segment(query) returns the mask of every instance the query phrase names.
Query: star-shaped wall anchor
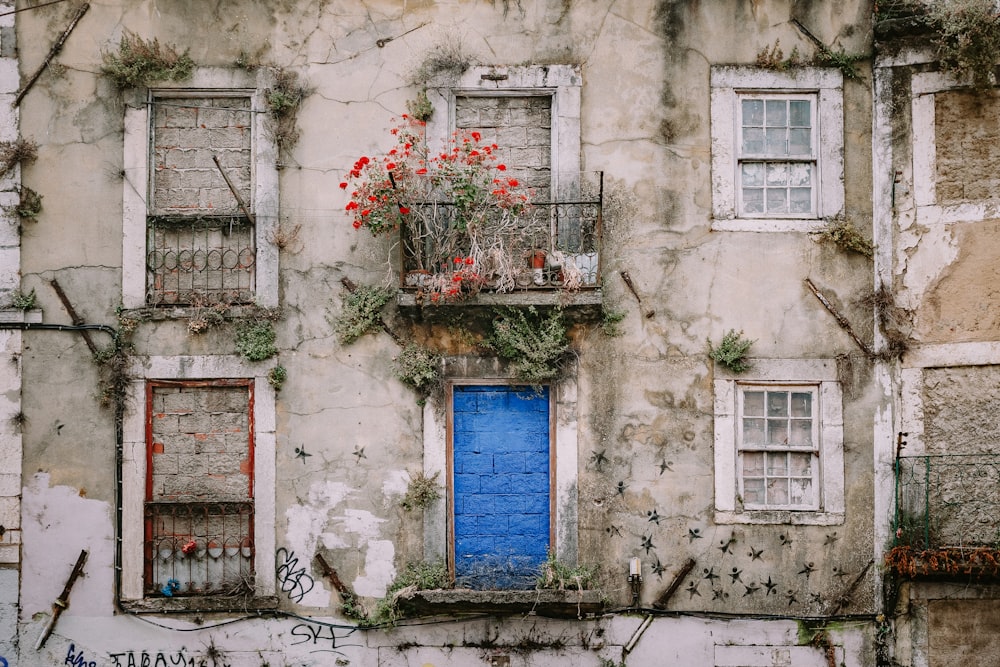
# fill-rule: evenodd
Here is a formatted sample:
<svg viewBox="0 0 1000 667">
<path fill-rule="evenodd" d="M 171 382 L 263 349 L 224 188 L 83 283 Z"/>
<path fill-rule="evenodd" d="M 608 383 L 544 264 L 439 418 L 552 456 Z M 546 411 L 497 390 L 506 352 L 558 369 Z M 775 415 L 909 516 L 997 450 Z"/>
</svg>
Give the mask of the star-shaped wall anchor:
<svg viewBox="0 0 1000 667">
<path fill-rule="evenodd" d="M 306 463 L 305 458 L 312 455 L 305 451 L 304 445 L 301 447 L 295 447 L 294 452 L 296 457 L 301 459 L 304 465 Z"/>
<path fill-rule="evenodd" d="M 616 526 L 612 525 L 605 529 L 609 535 L 618 536 L 618 537 L 622 536 L 621 530 Z"/>
<path fill-rule="evenodd" d="M 689 598 L 693 598 L 696 595 L 701 596 L 700 592 L 699 592 L 697 583 L 692 580 L 686 590 L 689 594 Z"/>
<path fill-rule="evenodd" d="M 728 575 L 731 579 L 731 584 L 741 580 L 741 570 L 733 566 L 731 573 Z"/>
<path fill-rule="evenodd" d="M 748 555 L 752 561 L 760 560 L 763 552 L 763 548 L 759 550 L 755 549 L 751 546 Z"/>
<path fill-rule="evenodd" d="M 850 575 L 851 573 L 844 570 L 839 569 L 839 568 L 835 566 L 832 568 L 834 576 L 841 578 L 845 577 Z"/>
<path fill-rule="evenodd" d="M 807 582 L 811 574 L 811 573 L 815 571 L 815 567 L 813 562 L 808 562 L 802 567 L 804 568 L 797 573 L 799 574 L 803 574 L 806 576 Z"/>
<path fill-rule="evenodd" d="M 652 572 L 662 579 L 662 574 L 667 570 L 661 563 L 657 557 L 655 564 L 652 567 Z"/>
<path fill-rule="evenodd" d="M 689 543 L 695 539 L 699 539 L 703 537 L 701 534 L 701 528 L 689 528 L 688 533 Z"/>
<path fill-rule="evenodd" d="M 666 461 L 665 459 L 661 459 L 659 466 L 659 473 L 662 477 L 663 471 L 672 471 L 672 467 L 673 463 L 672 461 Z"/>
<path fill-rule="evenodd" d="M 616 493 L 620 496 L 624 496 L 625 491 L 628 485 L 623 481 L 618 481 L 616 488 Z"/>
<path fill-rule="evenodd" d="M 776 588 L 777 584 L 773 582 L 769 575 L 767 582 L 761 582 L 766 591 L 765 598 L 771 594 L 776 594 Z"/>
<path fill-rule="evenodd" d="M 650 550 L 655 548 L 655 547 L 652 541 L 652 536 L 650 535 L 648 536 L 643 536 L 641 547 L 645 549 L 646 554 L 648 554 Z"/>
<path fill-rule="evenodd" d="M 356 457 L 358 465 L 362 459 L 366 459 L 367 457 L 364 451 L 364 447 L 360 447 L 356 446 L 352 455 Z"/>
<path fill-rule="evenodd" d="M 702 579 L 706 579 L 713 583 L 715 579 L 719 579 L 719 575 L 714 573 L 714 567 L 702 570 L 704 575 Z"/>
<path fill-rule="evenodd" d="M 779 537 L 779 541 L 781 546 L 790 546 L 793 541 L 787 536 L 782 533 Z"/>
<path fill-rule="evenodd" d="M 605 454 L 606 450 L 594 451 L 591 455 L 591 461 L 598 470 L 601 470 L 603 464 L 609 462 Z"/>
<path fill-rule="evenodd" d="M 713 589 L 712 591 L 713 595 L 712 600 L 721 600 L 729 597 L 729 594 L 724 592 L 722 589 Z"/>
<path fill-rule="evenodd" d="M 761 589 L 757 586 L 752 584 L 745 586 L 746 590 L 742 597 L 746 597 L 752 595 Z"/>
<path fill-rule="evenodd" d="M 835 543 L 839 539 L 838 535 L 836 531 L 825 536 L 824 545 L 829 545 Z"/>
<path fill-rule="evenodd" d="M 647 513 L 648 521 L 656 523 L 658 526 L 662 517 L 658 514 L 656 509 L 653 510 Z"/>
<path fill-rule="evenodd" d="M 788 602 L 788 606 L 792 606 L 794 604 L 798 602 L 797 598 L 792 590 L 789 590 L 786 595 Z"/>
<path fill-rule="evenodd" d="M 720 551 L 724 554 L 730 553 L 731 548 L 736 542 L 735 536 L 730 536 L 728 540 L 722 540 L 719 547 Z"/>
</svg>

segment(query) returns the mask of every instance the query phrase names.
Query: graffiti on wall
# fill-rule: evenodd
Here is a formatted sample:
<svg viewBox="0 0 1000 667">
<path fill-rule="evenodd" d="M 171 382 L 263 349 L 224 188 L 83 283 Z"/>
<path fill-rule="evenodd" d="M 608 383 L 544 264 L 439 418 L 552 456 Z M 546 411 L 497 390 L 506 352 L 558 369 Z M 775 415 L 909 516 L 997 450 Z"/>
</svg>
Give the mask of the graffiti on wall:
<svg viewBox="0 0 1000 667">
<path fill-rule="evenodd" d="M 335 627 L 330 625 L 304 622 L 296 625 L 291 629 L 291 635 L 293 639 L 290 643 L 291 646 L 306 645 L 313 647 L 312 652 L 330 652 L 342 654 L 338 649 L 348 646 L 361 646 L 361 644 L 346 644 L 342 642 L 354 633 L 354 629 L 349 629 L 342 634 L 338 634 Z"/>
<path fill-rule="evenodd" d="M 299 602 L 315 587 L 315 582 L 304 566 L 300 567 L 298 559 L 295 553 L 281 546 L 276 553 L 276 576 L 282 592 L 286 594 L 292 602 Z"/>
<path fill-rule="evenodd" d="M 110 658 L 114 667 L 228 667 L 228 663 L 218 655 L 205 656 L 189 655 L 182 649 L 177 651 L 165 652 L 132 651 L 110 654 Z M 213 652 L 218 654 L 217 649 Z"/>
</svg>

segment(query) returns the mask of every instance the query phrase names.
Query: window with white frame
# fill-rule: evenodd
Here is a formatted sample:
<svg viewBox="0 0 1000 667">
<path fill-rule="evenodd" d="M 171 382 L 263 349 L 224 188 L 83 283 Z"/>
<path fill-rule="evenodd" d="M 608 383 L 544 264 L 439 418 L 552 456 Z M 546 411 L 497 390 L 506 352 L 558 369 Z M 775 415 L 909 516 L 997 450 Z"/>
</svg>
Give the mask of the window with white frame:
<svg viewBox="0 0 1000 667">
<path fill-rule="evenodd" d="M 205 68 L 196 70 L 188 87 L 165 87 L 147 90 L 144 103 L 126 108 L 124 146 L 122 305 L 129 309 L 150 306 L 202 306 L 210 303 L 277 305 L 277 249 L 267 240 L 277 228 L 277 175 L 275 142 L 265 125 L 263 90 L 269 85 L 268 74 Z"/>
<path fill-rule="evenodd" d="M 738 377 L 721 368 L 716 369 L 715 392 L 715 436 L 716 520 L 720 523 L 795 523 L 829 525 L 843 522 L 844 507 L 842 391 L 836 377 L 836 363 L 832 360 L 755 360 L 753 368 Z"/>
<path fill-rule="evenodd" d="M 132 383 L 130 398 L 144 409 L 130 411 L 123 424 L 122 493 L 122 603 L 131 610 L 150 611 L 197 609 L 227 610 L 272 607 L 276 604 L 274 571 L 275 471 L 275 415 L 274 392 L 267 380 L 267 368 L 249 370 L 238 357 L 145 357 L 130 370 L 140 381 Z"/>
<path fill-rule="evenodd" d="M 844 204 L 842 73 L 833 69 L 805 68 L 793 74 L 743 67 L 717 67 L 712 69 L 711 98 L 713 229 L 739 231 L 809 231 L 823 219 L 842 214 Z"/>
</svg>

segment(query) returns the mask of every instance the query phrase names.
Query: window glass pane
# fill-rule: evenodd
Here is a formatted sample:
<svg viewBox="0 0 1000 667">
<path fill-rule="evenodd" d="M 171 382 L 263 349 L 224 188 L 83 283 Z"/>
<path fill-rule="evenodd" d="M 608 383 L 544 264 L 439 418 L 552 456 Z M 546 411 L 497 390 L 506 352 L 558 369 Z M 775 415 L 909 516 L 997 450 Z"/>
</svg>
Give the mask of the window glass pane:
<svg viewBox="0 0 1000 667">
<path fill-rule="evenodd" d="M 764 392 L 758 391 L 745 391 L 743 394 L 743 407 L 744 415 L 753 416 L 764 416 Z"/>
<path fill-rule="evenodd" d="M 789 212 L 794 213 L 801 213 L 805 214 L 811 212 L 811 190 L 807 188 L 792 188 L 789 192 Z"/>
<path fill-rule="evenodd" d="M 788 392 L 784 391 L 767 392 L 767 415 L 770 417 L 784 417 L 788 416 Z"/>
<path fill-rule="evenodd" d="M 748 452 L 743 454 L 743 459 L 744 475 L 749 476 L 762 476 L 764 472 L 764 453 L 760 452 Z"/>
<path fill-rule="evenodd" d="M 789 176 L 789 163 L 770 163 L 767 165 L 766 178 L 767 185 L 783 185 L 787 184 Z"/>
<path fill-rule="evenodd" d="M 812 175 L 813 165 L 808 163 L 793 163 L 788 165 L 789 169 L 789 183 L 793 186 L 805 186 L 812 184 Z"/>
<path fill-rule="evenodd" d="M 749 419 L 745 418 L 743 421 L 743 443 L 746 445 L 754 445 L 759 446 L 764 444 L 764 439 L 765 419 Z"/>
<path fill-rule="evenodd" d="M 766 203 L 768 213 L 786 213 L 788 209 L 786 194 L 785 190 L 768 190 L 766 197 Z"/>
<path fill-rule="evenodd" d="M 789 505 L 789 494 L 788 490 L 789 484 L 787 479 L 782 478 L 780 479 L 769 479 L 767 482 L 767 504 L 772 505 Z"/>
<path fill-rule="evenodd" d="M 793 155 L 807 155 L 811 154 L 811 130 L 804 128 L 800 129 L 791 129 L 788 133 L 788 154 Z"/>
<path fill-rule="evenodd" d="M 742 124 L 744 127 L 751 126 L 755 126 L 759 127 L 763 125 L 764 111 L 764 104 L 762 99 L 744 99 L 742 102 Z"/>
<path fill-rule="evenodd" d="M 788 422 L 782 419 L 778 420 L 772 419 L 768 419 L 768 430 L 767 445 L 787 445 L 789 441 L 788 426 Z"/>
<path fill-rule="evenodd" d="M 812 483 L 811 479 L 792 479 L 790 483 L 791 504 L 796 505 L 813 505 L 813 500 Z"/>
<path fill-rule="evenodd" d="M 769 127 L 786 127 L 788 124 L 787 111 L 787 104 L 786 100 L 766 100 L 765 105 L 765 111 L 766 125 Z"/>
<path fill-rule="evenodd" d="M 742 182 L 743 186 L 747 187 L 764 186 L 764 177 L 765 171 L 763 163 L 743 163 L 741 171 L 742 173 Z"/>
<path fill-rule="evenodd" d="M 783 156 L 789 154 L 787 130 L 783 128 L 769 128 L 765 130 L 766 144 L 766 153 L 769 155 Z"/>
<path fill-rule="evenodd" d="M 792 392 L 791 397 L 791 417 L 812 417 L 812 394 L 808 392 Z"/>
<path fill-rule="evenodd" d="M 811 115 L 810 110 L 811 102 L 808 100 L 789 100 L 789 125 L 793 127 L 811 127 Z"/>
<path fill-rule="evenodd" d="M 748 478 L 744 480 L 744 502 L 750 504 L 755 504 L 759 505 L 765 503 L 764 480 L 757 478 Z"/>
<path fill-rule="evenodd" d="M 792 453 L 788 454 L 790 466 L 790 475 L 798 477 L 811 477 L 812 472 L 811 465 L 814 454 L 808 453 Z"/>
<path fill-rule="evenodd" d="M 764 197 L 763 189 L 751 189 L 743 188 L 743 212 L 749 214 L 763 213 L 764 209 L 763 205 Z"/>
<path fill-rule="evenodd" d="M 764 152 L 764 130 L 760 128 L 744 128 L 743 135 L 742 153 L 746 154 L 760 154 Z"/>
<path fill-rule="evenodd" d="M 766 453 L 767 473 L 768 477 L 777 476 L 787 476 L 788 472 L 788 454 L 784 452 L 778 453 Z"/>
<path fill-rule="evenodd" d="M 795 419 L 791 421 L 790 437 L 789 444 L 796 447 L 810 447 L 812 444 L 812 424 L 811 420 L 799 419 Z"/>
</svg>

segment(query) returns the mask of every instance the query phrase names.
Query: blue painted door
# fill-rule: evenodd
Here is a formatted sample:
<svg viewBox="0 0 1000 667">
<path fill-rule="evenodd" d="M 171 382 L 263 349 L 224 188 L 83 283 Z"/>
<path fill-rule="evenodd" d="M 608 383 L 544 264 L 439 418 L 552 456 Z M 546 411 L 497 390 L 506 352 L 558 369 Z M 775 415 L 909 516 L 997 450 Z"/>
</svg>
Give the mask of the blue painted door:
<svg viewBox="0 0 1000 667">
<path fill-rule="evenodd" d="M 536 389 L 508 386 L 456 385 L 453 394 L 453 428 L 454 558 L 457 584 L 478 589 L 534 589 L 540 566 L 546 559 L 550 533 L 549 387 Z"/>
</svg>

